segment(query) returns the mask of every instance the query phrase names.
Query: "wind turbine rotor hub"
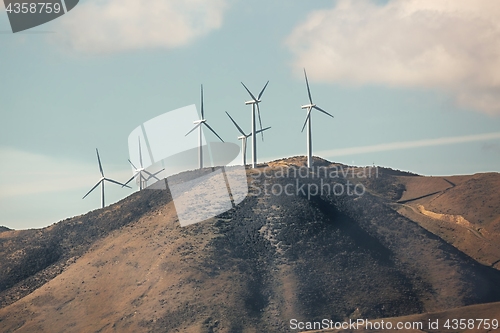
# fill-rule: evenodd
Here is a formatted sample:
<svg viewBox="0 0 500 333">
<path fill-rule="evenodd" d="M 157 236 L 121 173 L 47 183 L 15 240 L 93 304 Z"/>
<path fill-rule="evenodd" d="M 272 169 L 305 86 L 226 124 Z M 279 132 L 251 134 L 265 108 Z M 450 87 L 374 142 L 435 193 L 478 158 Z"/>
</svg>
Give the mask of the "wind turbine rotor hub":
<svg viewBox="0 0 500 333">
<path fill-rule="evenodd" d="M 245 104 L 245 105 L 256 104 L 260 103 L 262 101 L 260 100 L 254 100 L 250 101 L 246 101 Z"/>
<path fill-rule="evenodd" d="M 310 104 L 308 105 L 304 105 L 300 107 L 303 109 L 305 109 L 312 108 L 317 105 L 313 104 Z"/>
</svg>

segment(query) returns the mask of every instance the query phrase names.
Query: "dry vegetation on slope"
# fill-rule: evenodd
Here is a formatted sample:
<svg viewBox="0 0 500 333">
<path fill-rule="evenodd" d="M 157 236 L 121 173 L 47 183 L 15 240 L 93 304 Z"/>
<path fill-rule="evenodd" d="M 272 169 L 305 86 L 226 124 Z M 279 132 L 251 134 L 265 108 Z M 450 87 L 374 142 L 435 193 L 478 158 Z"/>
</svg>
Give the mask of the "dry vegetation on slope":
<svg viewBox="0 0 500 333">
<path fill-rule="evenodd" d="M 415 179 L 424 178 L 382 168 L 378 178 L 359 180 L 365 183 L 369 191 L 361 197 L 350 196 L 314 195 L 309 199 L 302 194 L 249 196 L 238 206 L 210 220 L 181 228 L 167 191 L 148 190 L 137 193 L 110 207 L 64 221 L 45 229 L 29 231 L 7 231 L 0 233 L 1 254 L 9 260 L 0 261 L 0 282 L 3 287 L 0 314 L 0 332 L 289 332 L 288 322 L 292 317 L 301 320 L 392 317 L 500 300 L 500 272 L 479 264 L 441 239 L 395 211 L 392 205 L 401 198 L 404 188 L 401 178 Z M 298 179 L 276 176 L 283 166 L 292 168 L 303 164 L 303 157 L 270 163 L 270 178 L 253 170 L 248 171 L 250 185 L 263 189 L 265 181 L 283 186 Z M 304 178 L 298 180 L 300 184 L 319 183 L 318 179 Z M 318 159 L 317 164 L 332 168 L 338 165 Z M 349 179 L 338 178 L 329 181 L 345 184 Z"/>
</svg>

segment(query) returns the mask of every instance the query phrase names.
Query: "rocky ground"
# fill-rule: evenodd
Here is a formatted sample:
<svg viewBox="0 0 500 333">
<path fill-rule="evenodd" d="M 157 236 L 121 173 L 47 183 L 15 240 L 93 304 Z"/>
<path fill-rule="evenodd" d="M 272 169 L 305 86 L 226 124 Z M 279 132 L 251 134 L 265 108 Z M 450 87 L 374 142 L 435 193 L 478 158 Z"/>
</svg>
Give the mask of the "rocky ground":
<svg viewBox="0 0 500 333">
<path fill-rule="evenodd" d="M 289 319 L 309 321 L 327 318 L 335 320 L 394 317 L 448 309 L 500 300 L 500 271 L 478 262 L 446 240 L 400 212 L 401 201 L 445 190 L 447 185 L 417 185 L 428 178 L 399 171 L 382 168 L 368 178 L 359 176 L 368 169 L 344 166 L 317 159 L 315 165 L 324 167 L 329 176 L 319 177 L 321 169 L 310 173 L 283 175 L 283 170 L 298 170 L 305 162 L 303 157 L 274 161 L 255 170 L 247 170 L 250 194 L 243 202 L 226 212 L 204 222 L 181 228 L 168 191 L 147 190 L 136 193 L 114 205 L 63 221 L 44 229 L 21 231 L 6 230 L 0 233 L 0 253 L 4 259 L 0 262 L 0 332 L 290 332 Z M 335 194 L 330 191 L 314 194 L 314 185 L 320 187 L 326 184 L 365 190 L 362 195 Z M 334 177 L 332 172 L 341 170 L 350 174 Z M 278 194 L 289 184 L 290 195 Z M 311 189 L 303 192 L 295 188 Z"/>
</svg>

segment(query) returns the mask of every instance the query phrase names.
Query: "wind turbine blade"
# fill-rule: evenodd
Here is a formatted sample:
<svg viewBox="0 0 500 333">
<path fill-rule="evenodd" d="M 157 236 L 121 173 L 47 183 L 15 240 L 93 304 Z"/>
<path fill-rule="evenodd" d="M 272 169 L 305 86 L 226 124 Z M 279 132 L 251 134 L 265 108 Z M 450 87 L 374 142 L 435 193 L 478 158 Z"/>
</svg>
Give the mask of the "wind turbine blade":
<svg viewBox="0 0 500 333">
<path fill-rule="evenodd" d="M 136 167 L 135 166 L 130 160 L 129 158 L 128 160 L 131 165 L 132 165 L 135 170 L 139 169 Z"/>
<path fill-rule="evenodd" d="M 203 85 L 201 85 L 201 114 L 203 120 L 204 118 L 204 102 L 203 89 Z"/>
<path fill-rule="evenodd" d="M 111 179 L 106 178 L 102 179 L 113 183 L 114 183 L 118 185 L 122 185 L 122 187 L 126 187 L 131 188 L 130 186 L 124 184 Z"/>
<path fill-rule="evenodd" d="M 262 123 L 261 119 L 260 110 L 259 104 L 257 104 L 257 108 L 259 123 L 260 129 L 262 129 Z M 264 139 L 263 134 L 261 130 L 262 142 Z"/>
<path fill-rule="evenodd" d="M 96 150 L 98 161 L 100 172 L 102 177 L 104 177 L 104 175 L 100 159 L 97 147 Z"/>
<path fill-rule="evenodd" d="M 151 178 L 153 178 L 153 174 L 152 174 L 146 170 L 141 170 L 149 176 L 146 180 L 145 178 L 141 173 L 141 175 L 146 181 L 150 179 Z"/>
<path fill-rule="evenodd" d="M 244 136 L 245 136 L 245 133 L 243 131 L 230 115 L 227 111 L 226 113 L 236 127 L 240 133 Z"/>
<path fill-rule="evenodd" d="M 199 123 L 192 129 L 187 133 L 184 135 L 187 136 L 188 135 L 200 126 L 202 123 L 201 122 Z"/>
<path fill-rule="evenodd" d="M 136 178 L 137 174 L 136 172 L 126 183 L 121 186 L 123 187 L 127 185 L 127 184 L 135 178 Z"/>
<path fill-rule="evenodd" d="M 307 123 L 310 118 L 311 110 L 313 109 L 309 108 L 307 116 L 301 131 L 302 133 Z"/>
<path fill-rule="evenodd" d="M 258 96 L 259 101 L 261 97 L 269 82 L 268 80 L 267 82 L 261 91 Z"/>
<path fill-rule="evenodd" d="M 139 149 L 139 154 L 140 164 L 141 168 L 143 168 L 142 153 L 141 148 L 140 137 L 138 137 Z"/>
<path fill-rule="evenodd" d="M 313 103 L 311 95 L 310 88 L 308 82 L 307 74 L 306 73 L 305 69 L 304 67 L 304 72 L 306 83 L 307 88 L 308 92 L 308 96 L 309 98 L 310 104 L 314 104 Z"/>
<path fill-rule="evenodd" d="M 153 174 L 146 170 L 143 170 L 145 173 L 149 175 L 149 176 L 146 180 L 146 181 L 152 178 L 155 178 L 156 180 L 160 180 L 160 179 L 156 177 L 156 175 L 164 170 L 165 169 L 163 169 L 159 171 L 154 174 Z"/>
<path fill-rule="evenodd" d="M 223 143 L 224 141 L 212 128 L 208 125 L 209 124 L 205 122 L 204 124 L 219 138 Z"/>
<path fill-rule="evenodd" d="M 151 178 L 155 178 L 157 180 L 161 180 L 155 176 L 160 173 L 166 169 L 162 169 L 153 174 L 150 173 L 145 170 L 143 171 L 146 171 L 150 176 L 149 180 Z"/>
<path fill-rule="evenodd" d="M 165 170 L 164 168 L 160 170 L 153 174 L 153 176 L 155 176 Z M 157 179 L 159 178 L 154 177 Z"/>
<path fill-rule="evenodd" d="M 84 195 L 82 199 L 86 199 L 84 198 L 87 197 L 89 193 L 90 194 L 97 186 L 101 185 L 99 184 L 103 181 L 102 179 L 93 187 Z"/>
<path fill-rule="evenodd" d="M 269 127 L 256 131 L 256 133 L 259 133 L 271 128 L 272 127 Z M 251 132 L 250 135 L 251 137 Z"/>
<path fill-rule="evenodd" d="M 322 109 L 316 106 L 313 106 L 313 108 L 317 109 L 317 110 L 322 112 L 327 115 L 333 118 L 334 118 L 334 116 Z"/>
<path fill-rule="evenodd" d="M 242 81 L 241 83 L 252 98 L 254 101 L 258 101 L 257 100 L 255 97 L 250 91 L 244 84 Z"/>
</svg>

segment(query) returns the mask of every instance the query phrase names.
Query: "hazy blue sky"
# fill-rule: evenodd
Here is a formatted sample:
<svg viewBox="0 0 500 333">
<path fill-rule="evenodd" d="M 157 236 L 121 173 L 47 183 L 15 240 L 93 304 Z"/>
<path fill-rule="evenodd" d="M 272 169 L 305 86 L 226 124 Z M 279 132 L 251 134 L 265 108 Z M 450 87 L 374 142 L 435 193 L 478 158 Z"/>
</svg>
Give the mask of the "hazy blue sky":
<svg viewBox="0 0 500 333">
<path fill-rule="evenodd" d="M 175 0 L 83 0 L 72 11 L 58 19 L 23 33 L 12 34 L 3 5 L 0 10 L 0 110 L 2 129 L 0 133 L 0 224 L 17 229 L 40 227 L 99 207 L 99 191 L 81 199 L 100 177 L 94 149 L 99 147 L 105 175 L 123 182 L 131 177 L 128 156 L 127 138 L 131 131 L 145 121 L 168 111 L 199 102 L 199 84 L 204 83 L 206 116 L 212 126 L 227 141 L 237 142 L 237 132 L 223 111 L 228 111 L 247 131 L 250 126 L 250 108 L 243 103 L 248 97 L 240 81 L 257 94 L 266 81 L 271 80 L 261 102 L 263 125 L 272 127 L 259 147 L 259 162 L 306 153 L 306 136 L 300 132 L 306 114 L 300 107 L 308 101 L 301 68 L 307 68 L 314 101 L 336 117 L 332 119 L 320 113 L 313 114 L 314 153 L 324 158 L 348 164 L 385 166 L 430 175 L 468 174 L 500 170 L 500 3 L 496 0 L 445 1 L 425 0 L 279 1 Z M 121 199 L 133 191 L 109 185 L 106 192 L 108 204 Z"/>
</svg>

